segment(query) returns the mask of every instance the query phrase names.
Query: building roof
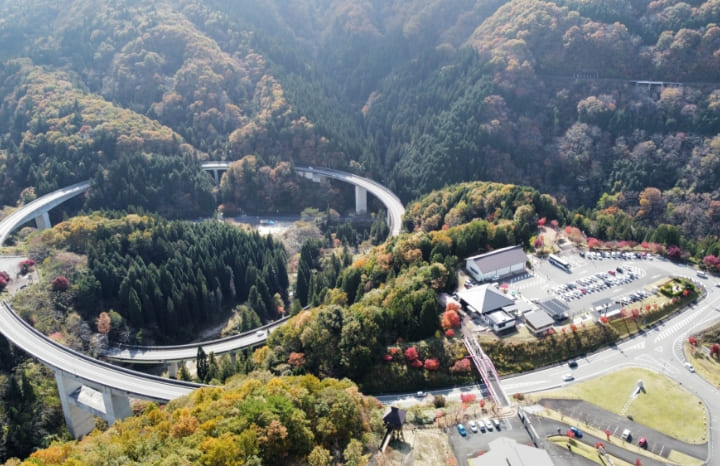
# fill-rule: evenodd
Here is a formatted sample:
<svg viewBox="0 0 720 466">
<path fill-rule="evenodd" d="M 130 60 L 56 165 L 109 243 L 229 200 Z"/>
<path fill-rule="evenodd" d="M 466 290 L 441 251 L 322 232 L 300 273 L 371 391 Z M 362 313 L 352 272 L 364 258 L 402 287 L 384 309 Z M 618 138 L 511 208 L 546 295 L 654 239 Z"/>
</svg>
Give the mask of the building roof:
<svg viewBox="0 0 720 466">
<path fill-rule="evenodd" d="M 485 284 L 466 290 L 462 290 L 458 292 L 458 296 L 466 303 L 476 311 L 483 314 L 497 310 L 515 303 L 513 300 L 498 292 L 489 284 Z"/>
<path fill-rule="evenodd" d="M 516 299 L 512 305 L 506 306 L 502 309 L 507 312 L 512 313 L 517 315 L 521 315 L 533 310 L 534 306 L 526 300 L 522 299 Z"/>
<path fill-rule="evenodd" d="M 519 443 L 512 439 L 505 437 L 501 437 L 489 442 L 489 452 L 475 458 L 469 458 L 468 462 L 470 466 L 481 466 L 514 465 L 553 466 L 554 464 L 549 454 L 545 450 L 526 445 Z"/>
<path fill-rule="evenodd" d="M 513 264 L 522 263 L 524 264 L 527 260 L 527 256 L 523 250 L 521 245 L 517 245 L 499 249 L 482 254 L 470 257 L 465 260 L 469 261 L 473 261 L 478 269 L 484 274 L 488 273 Z"/>
<path fill-rule="evenodd" d="M 568 314 L 569 306 L 563 302 L 556 298 L 551 298 L 543 301 L 539 301 L 538 305 L 545 310 L 545 312 L 558 321 L 568 318 Z"/>
<path fill-rule="evenodd" d="M 406 416 L 406 411 L 398 408 L 394 406 L 390 406 L 386 411 L 383 417 L 384 423 L 396 429 L 401 428 L 404 423 Z"/>
<path fill-rule="evenodd" d="M 493 324 L 498 325 L 507 322 L 516 320 L 515 318 L 503 310 L 498 311 L 487 314 L 487 317 Z"/>
<path fill-rule="evenodd" d="M 536 311 L 531 311 L 525 314 L 524 317 L 526 321 L 529 325 L 535 329 L 541 329 L 550 326 L 554 325 L 554 319 L 547 314 L 546 312 L 538 310 L 534 310 Z"/>
</svg>

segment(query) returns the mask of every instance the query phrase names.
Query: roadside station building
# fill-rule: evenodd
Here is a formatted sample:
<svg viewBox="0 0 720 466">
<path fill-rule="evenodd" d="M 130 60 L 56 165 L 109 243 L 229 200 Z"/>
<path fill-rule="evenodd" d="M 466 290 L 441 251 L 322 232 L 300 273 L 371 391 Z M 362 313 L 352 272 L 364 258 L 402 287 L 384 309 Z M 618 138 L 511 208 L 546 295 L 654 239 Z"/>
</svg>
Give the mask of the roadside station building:
<svg viewBox="0 0 720 466">
<path fill-rule="evenodd" d="M 482 254 L 466 258 L 466 269 L 470 276 L 479 282 L 495 281 L 521 274 L 525 271 L 525 266 L 528 259 L 520 244 L 492 251 Z"/>
<path fill-rule="evenodd" d="M 491 284 L 485 284 L 466 290 L 462 290 L 458 292 L 458 296 L 461 303 L 469 312 L 480 316 L 497 332 L 501 332 L 514 329 L 516 325 L 516 318 L 504 309 L 516 308 L 516 304 L 514 300 L 497 291 Z"/>
</svg>

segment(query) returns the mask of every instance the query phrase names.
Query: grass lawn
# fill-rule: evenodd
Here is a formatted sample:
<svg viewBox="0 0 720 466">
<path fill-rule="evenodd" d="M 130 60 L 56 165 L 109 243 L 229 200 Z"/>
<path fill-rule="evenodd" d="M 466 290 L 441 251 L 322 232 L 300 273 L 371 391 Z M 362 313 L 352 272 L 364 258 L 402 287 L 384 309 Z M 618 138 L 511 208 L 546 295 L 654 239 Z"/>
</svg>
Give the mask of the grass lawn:
<svg viewBox="0 0 720 466">
<path fill-rule="evenodd" d="M 694 444 L 700 444 L 707 441 L 707 410 L 700 400 L 674 381 L 660 374 L 640 368 L 622 370 L 584 382 L 541 394 L 543 398 L 560 398 L 581 399 L 619 415 L 632 414 L 634 421 L 655 429 L 680 440 Z M 626 412 L 622 412 L 623 408 L 633 392 L 639 379 L 643 381 L 647 393 L 641 393 L 630 405 Z M 610 392 L 614 396 L 607 396 Z"/>
<path fill-rule="evenodd" d="M 710 357 L 703 354 L 702 351 L 694 351 L 687 341 L 684 345 L 684 351 L 687 358 L 694 367 L 699 375 L 716 387 L 720 388 L 720 362 Z M 701 355 L 699 358 L 696 354 Z"/>
</svg>

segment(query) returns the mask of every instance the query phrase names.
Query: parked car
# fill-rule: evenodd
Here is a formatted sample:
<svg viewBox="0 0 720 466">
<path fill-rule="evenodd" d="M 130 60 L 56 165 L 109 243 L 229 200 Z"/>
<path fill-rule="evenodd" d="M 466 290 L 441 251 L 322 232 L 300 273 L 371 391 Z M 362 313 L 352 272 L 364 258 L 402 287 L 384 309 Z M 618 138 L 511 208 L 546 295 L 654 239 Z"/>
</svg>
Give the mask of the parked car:
<svg viewBox="0 0 720 466">
<path fill-rule="evenodd" d="M 583 433 L 576 427 L 574 426 L 569 428 L 569 430 L 573 432 L 576 438 L 581 438 L 583 437 Z"/>
<path fill-rule="evenodd" d="M 488 431 L 492 431 L 493 429 L 493 425 L 489 419 L 484 417 L 482 421 Z"/>
<path fill-rule="evenodd" d="M 630 441 L 632 440 L 632 435 L 630 430 L 628 429 L 624 429 L 624 430 L 622 433 L 621 437 L 623 440 Z"/>
<path fill-rule="evenodd" d="M 469 423 L 470 430 L 474 433 L 476 433 L 478 432 L 478 428 L 477 424 L 475 420 L 470 420 Z"/>
<path fill-rule="evenodd" d="M 463 424 L 458 424 L 457 429 L 461 436 L 465 437 L 467 434 L 467 432 Z"/>
<path fill-rule="evenodd" d="M 644 437 L 643 437 L 639 440 L 638 445 L 642 448 L 648 449 L 647 448 L 647 439 Z"/>
<path fill-rule="evenodd" d="M 501 425 L 499 420 L 493 417 L 492 422 L 494 426 L 497 431 L 500 431 Z"/>
</svg>

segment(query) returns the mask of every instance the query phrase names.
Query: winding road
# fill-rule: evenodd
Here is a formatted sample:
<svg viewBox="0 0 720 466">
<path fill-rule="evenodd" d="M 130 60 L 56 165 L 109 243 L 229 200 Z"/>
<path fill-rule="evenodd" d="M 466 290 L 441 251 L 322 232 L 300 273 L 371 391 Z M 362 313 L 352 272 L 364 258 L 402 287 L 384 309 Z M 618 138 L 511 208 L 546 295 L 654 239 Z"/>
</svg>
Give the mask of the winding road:
<svg viewBox="0 0 720 466">
<path fill-rule="evenodd" d="M 169 379 L 165 379 L 126 369 L 91 358 L 61 345 L 37 331 L 17 315 L 6 301 L 0 301 L 0 332 L 15 345 L 52 368 L 76 379 L 98 386 L 106 386 L 130 396 L 164 402 L 189 393 L 202 385 Z M 112 360 L 135 363 L 152 363 L 191 360 L 196 357 L 198 346 L 202 346 L 208 352 L 219 354 L 263 343 L 267 338 L 268 333 L 278 326 L 287 323 L 286 318 L 241 335 L 200 343 L 162 347 L 133 347 L 111 348 L 106 357 Z M 18 209 L 0 222 L 0 246 L 15 229 L 71 198 L 87 191 L 91 185 L 87 180 L 58 190 L 43 196 Z M 363 188 L 377 196 L 387 207 L 391 225 L 391 235 L 399 234 L 404 207 L 397 197 L 383 186 L 368 179 L 345 172 L 321 168 L 297 167 L 296 171 L 316 174 L 340 180 Z M 226 169 L 230 162 L 206 162 L 201 167 L 206 170 Z"/>
</svg>

